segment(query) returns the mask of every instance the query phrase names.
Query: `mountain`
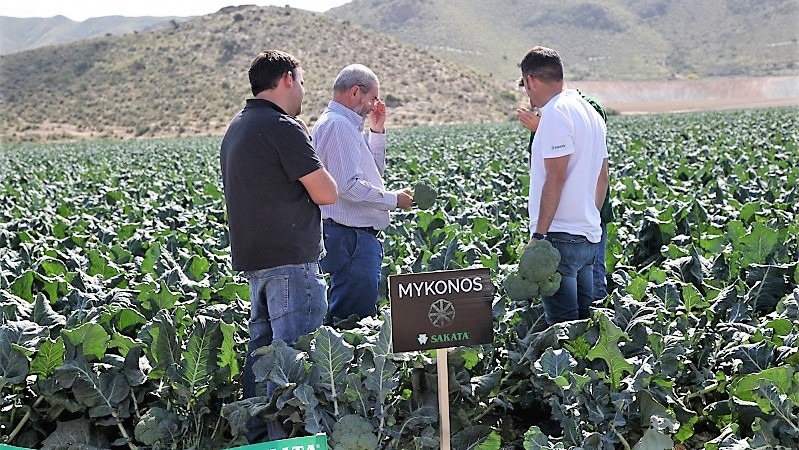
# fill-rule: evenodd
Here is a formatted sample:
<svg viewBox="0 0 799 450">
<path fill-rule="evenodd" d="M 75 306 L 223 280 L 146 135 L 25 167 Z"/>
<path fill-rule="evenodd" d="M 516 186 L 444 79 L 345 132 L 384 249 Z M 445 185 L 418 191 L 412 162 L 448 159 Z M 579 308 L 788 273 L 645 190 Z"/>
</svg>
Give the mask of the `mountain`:
<svg viewBox="0 0 799 450">
<path fill-rule="evenodd" d="M 108 35 L 119 35 L 144 31 L 163 26 L 171 26 L 171 22 L 180 22 L 188 19 L 183 17 L 133 17 L 111 16 L 93 18 L 80 22 L 73 21 L 63 16 L 57 16 L 49 18 L 20 18 L 0 16 L 0 55 L 8 54 L 44 46 L 62 44 L 90 38 Z"/>
<path fill-rule="evenodd" d="M 0 57 L 0 136 L 7 140 L 44 138 L 215 135 L 221 134 L 232 117 L 250 96 L 247 69 L 254 56 L 263 49 L 278 48 L 296 55 L 304 64 L 306 94 L 302 118 L 312 124 L 330 99 L 334 79 L 343 66 L 357 62 L 370 66 L 381 79 L 381 95 L 389 106 L 388 126 L 494 121 L 512 118 L 521 94 L 512 84 L 486 78 L 473 70 L 463 68 L 429 53 L 412 48 L 389 36 L 377 34 L 326 15 L 285 7 L 226 7 L 216 13 L 143 33 L 100 37 L 64 45 L 43 47 Z"/>
<path fill-rule="evenodd" d="M 729 76 L 756 76 L 795 75 L 799 73 L 799 3 L 795 0 L 703 0 L 510 0 L 355 0 L 331 10 L 326 14 L 396 37 L 402 41 L 490 75 L 510 79 L 519 77 L 518 64 L 532 45 L 543 45 L 557 49 L 563 58 L 568 80 L 656 80 Z"/>
</svg>

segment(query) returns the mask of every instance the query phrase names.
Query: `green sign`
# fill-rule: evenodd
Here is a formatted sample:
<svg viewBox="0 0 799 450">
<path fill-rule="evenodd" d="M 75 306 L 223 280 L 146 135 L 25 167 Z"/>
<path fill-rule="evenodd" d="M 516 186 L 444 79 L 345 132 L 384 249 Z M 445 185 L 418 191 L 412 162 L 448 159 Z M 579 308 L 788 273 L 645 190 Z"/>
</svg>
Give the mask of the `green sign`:
<svg viewBox="0 0 799 450">
<path fill-rule="evenodd" d="M 255 444 L 237 447 L 228 450 L 328 450 L 326 436 L 323 432 L 313 436 L 309 436 L 286 439 Z"/>
<path fill-rule="evenodd" d="M 493 339 L 492 303 L 494 291 L 488 268 L 477 268 L 402 275 L 392 275 L 388 277 L 390 307 L 391 311 L 392 352 L 416 351 L 459 346 L 491 343 Z"/>
</svg>

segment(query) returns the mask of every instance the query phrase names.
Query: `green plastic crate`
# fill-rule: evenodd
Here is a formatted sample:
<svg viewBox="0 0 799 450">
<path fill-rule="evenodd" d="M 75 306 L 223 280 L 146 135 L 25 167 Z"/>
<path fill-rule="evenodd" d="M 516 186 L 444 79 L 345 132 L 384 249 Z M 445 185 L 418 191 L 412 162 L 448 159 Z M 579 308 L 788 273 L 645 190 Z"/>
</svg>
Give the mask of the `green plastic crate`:
<svg viewBox="0 0 799 450">
<path fill-rule="evenodd" d="M 326 435 L 321 433 L 313 436 L 301 437 L 268 442 L 236 447 L 227 450 L 328 450 Z M 0 444 L 0 450 L 33 450 L 30 449 Z"/>
<path fill-rule="evenodd" d="M 315 435 L 267 442 L 236 447 L 228 450 L 328 450 L 326 436 L 323 432 Z"/>
</svg>

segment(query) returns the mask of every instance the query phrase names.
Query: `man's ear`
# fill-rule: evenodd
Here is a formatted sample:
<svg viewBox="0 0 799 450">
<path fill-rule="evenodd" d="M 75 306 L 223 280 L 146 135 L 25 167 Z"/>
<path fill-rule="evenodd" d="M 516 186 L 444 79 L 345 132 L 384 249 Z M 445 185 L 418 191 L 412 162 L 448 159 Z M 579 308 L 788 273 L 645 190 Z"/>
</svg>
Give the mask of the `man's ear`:
<svg viewBox="0 0 799 450">
<path fill-rule="evenodd" d="M 526 77 L 525 78 L 527 85 L 532 85 L 535 79 L 532 75 L 528 74 L 524 76 Z"/>
</svg>

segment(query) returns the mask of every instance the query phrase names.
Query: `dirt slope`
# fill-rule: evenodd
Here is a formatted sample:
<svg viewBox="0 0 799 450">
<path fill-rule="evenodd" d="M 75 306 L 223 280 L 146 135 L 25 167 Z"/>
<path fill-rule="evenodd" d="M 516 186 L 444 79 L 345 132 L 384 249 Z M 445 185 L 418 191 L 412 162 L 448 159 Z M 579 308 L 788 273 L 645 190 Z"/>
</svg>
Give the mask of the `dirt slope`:
<svg viewBox="0 0 799 450">
<path fill-rule="evenodd" d="M 596 97 L 606 106 L 626 114 L 683 111 L 729 109 L 799 105 L 799 75 L 779 77 L 734 78 L 713 78 L 693 80 L 649 81 L 593 81 L 569 82 L 569 87 L 576 87 Z"/>
</svg>

